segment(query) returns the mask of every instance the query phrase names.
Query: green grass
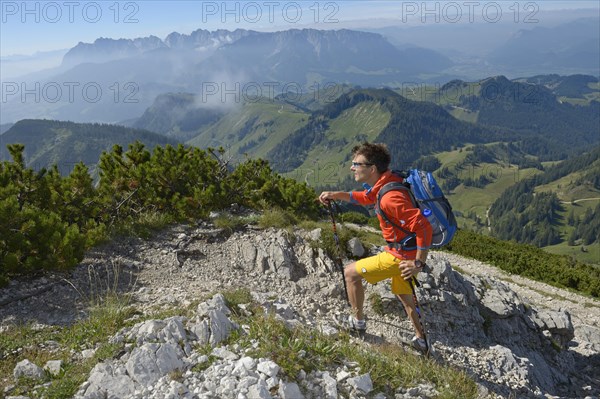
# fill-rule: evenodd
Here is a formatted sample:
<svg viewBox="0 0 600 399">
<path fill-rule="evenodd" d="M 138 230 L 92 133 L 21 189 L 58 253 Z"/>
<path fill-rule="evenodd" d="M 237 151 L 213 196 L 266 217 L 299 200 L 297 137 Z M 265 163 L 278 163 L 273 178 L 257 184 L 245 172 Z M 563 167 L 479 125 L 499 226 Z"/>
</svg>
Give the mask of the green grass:
<svg viewBox="0 0 600 399">
<path fill-rule="evenodd" d="M 482 163 L 457 170 L 454 167 L 463 161 L 469 152 L 465 150 L 471 145 L 467 145 L 455 150 L 435 154 L 445 168 L 454 169 L 459 178 L 478 178 L 481 174 L 488 175 L 492 172 L 498 177 L 484 188 L 466 187 L 461 184 L 452 191 L 445 193 L 451 203 L 456 214 L 459 227 L 485 234 L 489 234 L 486 218 L 487 211 L 493 202 L 506 190 L 516 183 L 541 172 L 534 168 L 520 169 L 512 165 Z M 568 255 L 580 261 L 591 264 L 600 264 L 600 242 L 589 246 L 569 246 L 567 241 L 573 229 L 565 222 L 572 208 L 576 217 L 581 217 L 589 209 L 594 209 L 600 199 L 600 191 L 587 185 L 576 185 L 575 183 L 586 171 L 570 174 L 550 183 L 536 187 L 535 192 L 554 192 L 563 203 L 564 211 L 560 212 L 562 217 L 560 232 L 564 242 L 559 244 L 543 248 L 550 253 L 562 255 Z M 544 163 L 545 168 L 556 163 Z M 444 179 L 436 177 L 439 183 L 443 183 Z"/>
<path fill-rule="evenodd" d="M 385 313 L 384 310 L 382 299 L 380 294 L 376 293 L 371 293 L 368 298 L 368 301 L 371 307 L 375 314 L 382 316 Z"/>
<path fill-rule="evenodd" d="M 280 228 L 282 229 L 289 228 L 296 225 L 298 221 L 297 217 L 292 213 L 288 211 L 274 208 L 275 209 L 266 209 L 263 213 L 258 220 L 258 225 L 262 228 Z"/>
<path fill-rule="evenodd" d="M 535 192 L 552 192 L 556 193 L 560 200 L 569 202 L 583 199 L 600 198 L 600 191 L 590 186 L 574 184 L 595 165 L 591 164 L 589 169 L 582 170 L 574 173 L 569 174 L 549 183 L 535 187 Z M 592 208 L 597 204 L 592 201 Z M 586 205 L 582 203 L 581 205 Z"/>
<path fill-rule="evenodd" d="M 591 245 L 581 245 L 569 246 L 566 241 L 559 244 L 546 247 L 543 248 L 550 253 L 569 256 L 582 262 L 583 262 L 600 267 L 600 243 L 596 242 Z"/>
<path fill-rule="evenodd" d="M 218 228 L 223 229 L 229 233 L 231 233 L 244 227 L 248 222 L 247 218 L 228 214 L 224 213 L 219 215 L 213 219 L 214 226 Z"/>
<path fill-rule="evenodd" d="M 516 183 L 541 172 L 534 168 L 520 169 L 513 165 L 483 163 L 466 167 L 456 172 L 461 179 L 469 177 L 475 179 L 483 174 L 489 176 L 491 172 L 497 176 L 492 183 L 483 188 L 467 187 L 460 185 L 451 192 L 445 192 L 455 211 L 459 227 L 488 235 L 489 231 L 486 218 L 487 211 L 493 202 L 506 190 Z M 598 201 L 591 198 L 600 198 L 600 191 L 584 186 L 576 186 L 572 184 L 580 177 L 582 173 L 574 173 L 550 183 L 536 188 L 536 192 L 548 191 L 556 192 L 560 199 L 568 202 L 563 204 L 566 210 L 562 212 L 563 221 L 567 219 L 570 209 L 575 209 L 575 217 L 581 217 L 588 208 L 594 209 Z M 598 242 L 589 246 L 585 246 L 583 250 L 581 246 L 568 246 L 567 240 L 573 228 L 563 224 L 561 232 L 564 242 L 560 244 L 544 248 L 547 252 L 562 255 L 568 255 L 580 261 L 591 264 L 600 264 L 600 246 Z M 442 164 L 452 169 L 456 165 L 462 162 L 469 153 L 466 149 L 472 146 L 468 144 L 463 147 L 450 151 L 442 152 L 435 154 Z M 356 233 L 365 242 L 376 245 L 382 245 L 381 237 L 363 237 Z M 328 248 L 332 247 L 332 243 L 325 239 L 324 247 Z M 586 199 L 573 205 L 568 201 Z M 324 226 L 324 232 L 332 228 Z M 438 178 L 438 182 L 442 183 L 444 179 Z M 545 162 L 546 167 L 551 165 Z M 487 145 L 493 145 L 498 143 L 491 143 Z"/>
<path fill-rule="evenodd" d="M 562 97 L 558 97 L 558 100 L 564 103 L 568 103 L 574 105 L 583 106 L 587 106 L 591 103 L 589 102 L 595 97 L 591 96 L 590 97 L 592 98 L 572 98 L 561 96 Z M 588 95 L 585 96 L 588 97 Z"/>
<path fill-rule="evenodd" d="M 239 288 L 241 289 L 236 289 L 229 291 L 224 292 L 223 295 L 225 299 L 227 306 L 231 307 L 232 306 L 236 306 L 242 304 L 246 304 L 252 302 L 252 297 L 251 293 L 248 289 L 244 288 Z"/>
<path fill-rule="evenodd" d="M 471 144 L 467 143 L 461 147 L 451 151 L 440 152 L 435 154 L 435 155 L 442 164 L 444 166 L 450 167 L 460 162 L 464 161 L 465 157 L 470 153 L 464 149 L 473 145 Z"/>
<path fill-rule="evenodd" d="M 346 159 L 351 150 L 358 142 L 367 141 L 374 141 L 389 122 L 391 115 L 379 102 L 361 102 L 355 106 L 342 112 L 339 116 L 329 122 L 329 128 L 325 134 L 330 144 L 326 146 L 319 146 L 309 151 L 303 164 L 293 171 L 284 175 L 300 181 L 304 181 L 313 186 L 334 185 L 344 179 L 350 172 L 350 166 Z"/>
<path fill-rule="evenodd" d="M 90 309 L 89 317 L 66 327 L 59 326 L 47 327 L 40 329 L 35 328 L 31 325 L 14 325 L 0 335 L 0 375 L 7 376 L 12 376 L 12 372 L 16 364 L 23 359 L 28 359 L 42 368 L 48 360 L 62 360 L 64 371 L 57 377 L 47 377 L 48 387 L 43 390 L 46 398 L 69 398 L 73 396 L 77 389 L 86 379 L 94 365 L 98 362 L 115 356 L 121 346 L 107 343 L 108 338 L 114 334 L 121 328 L 127 324 L 126 320 L 134 314 L 134 310 L 127 305 L 126 299 L 118 297 L 108 296 L 102 305 L 94 306 Z M 12 381 L 12 378 L 4 378 L 0 383 L 0 391 L 4 391 L 5 386 L 16 383 L 16 387 L 11 395 L 30 393 L 34 385 L 40 383 L 26 380 Z M 84 360 L 72 360 L 71 351 L 80 351 L 93 348 L 97 348 L 93 358 Z M 58 350 L 48 348 L 47 341 L 54 341 L 58 343 Z M 24 348 L 20 352 L 17 348 Z"/>
<path fill-rule="evenodd" d="M 448 112 L 455 118 L 466 122 L 475 123 L 477 122 L 479 114 L 478 110 L 474 112 L 461 107 L 454 107 Z"/>
<path fill-rule="evenodd" d="M 405 85 L 400 89 L 395 90 L 397 93 L 413 101 L 425 101 L 432 102 L 440 106 L 451 105 L 459 105 L 461 95 L 468 96 L 474 95 L 475 96 L 479 95 L 481 88 L 481 82 L 464 82 L 464 85 L 457 89 L 451 89 L 442 91 L 440 85 L 430 86 L 424 84 L 412 85 Z"/>
<path fill-rule="evenodd" d="M 267 153 L 292 132 L 300 128 L 308 122 L 309 114 L 308 114 L 292 105 L 266 99 L 254 102 L 243 104 L 240 108 L 231 111 L 216 123 L 188 142 L 188 144 L 203 148 L 208 147 L 217 147 L 222 146 L 228 150 L 228 157 L 241 158 L 239 150 L 253 141 L 258 144 L 246 151 L 255 159 L 266 157 Z"/>
<path fill-rule="evenodd" d="M 452 191 L 445 193 L 452 205 L 454 210 L 458 212 L 457 220 L 460 227 L 481 231 L 481 226 L 476 224 L 475 220 L 470 216 L 477 215 L 484 225 L 485 223 L 487 210 L 496 199 L 508 188 L 519 181 L 540 172 L 532 168 L 519 170 L 516 166 L 486 163 L 482 163 L 475 165 L 469 165 L 457 171 L 455 166 L 462 162 L 469 153 L 464 149 L 471 146 L 467 145 L 455 150 L 435 154 L 443 166 L 455 171 L 459 178 L 469 178 L 476 179 L 480 176 L 493 174 L 497 176 L 492 183 L 488 184 L 485 188 L 466 187 L 461 184 Z M 441 185 L 444 179 L 435 177 Z"/>
<path fill-rule="evenodd" d="M 562 96 L 558 98 L 560 101 L 569 103 L 575 105 L 588 106 L 593 101 L 600 101 L 600 83 L 589 83 L 587 86 L 596 91 L 584 94 L 582 98 L 571 98 Z"/>
<path fill-rule="evenodd" d="M 372 232 L 361 229 L 355 229 L 348 227 L 336 219 L 336 229 L 339 242 L 339 248 L 342 252 L 342 258 L 350 256 L 346 249 L 348 241 L 354 237 L 358 238 L 365 247 L 372 245 L 381 246 L 385 244 L 380 232 Z M 314 243 L 314 247 L 322 248 L 328 255 L 334 259 L 338 259 L 339 254 L 338 245 L 335 240 L 333 229 L 331 222 L 325 221 L 318 222 L 312 221 L 303 221 L 297 226 L 303 229 L 309 231 L 319 228 L 321 229 L 321 238 L 318 242 Z"/>
<path fill-rule="evenodd" d="M 107 238 L 114 238 L 120 236 L 127 236 L 140 237 L 146 239 L 150 238 L 156 232 L 175 222 L 175 220 L 172 216 L 159 212 L 145 212 L 147 213 L 140 214 L 138 218 L 133 222 L 122 221 L 111 229 Z"/>
<path fill-rule="evenodd" d="M 579 172 L 570 174 L 547 184 L 536 187 L 535 192 L 554 192 L 562 202 L 564 210 L 559 213 L 562 218 L 560 225 L 560 232 L 564 241 L 558 244 L 546 247 L 545 248 L 548 252 L 561 255 L 567 255 L 586 263 L 600 265 L 600 242 L 596 242 L 591 245 L 583 245 L 568 246 L 568 239 L 574 229 L 565 222 L 572 210 L 575 218 L 582 218 L 585 213 L 588 209 L 593 211 L 600 201 L 600 191 L 587 185 L 578 185 L 574 184 L 583 174 L 583 172 Z"/>
<path fill-rule="evenodd" d="M 386 243 L 382 236 L 380 231 L 376 232 L 364 231 L 366 230 L 353 230 L 353 236 L 358 237 L 364 246 L 370 245 L 381 246 L 386 244 Z M 379 223 L 377 219 L 377 225 L 376 229 L 379 229 Z M 372 228 L 373 226 L 371 223 L 370 225 Z M 374 218 L 369 219 L 373 220 Z"/>
<path fill-rule="evenodd" d="M 272 315 L 260 314 L 245 322 L 249 325 L 249 335 L 243 338 L 242 346 L 249 347 L 252 342 L 258 342 L 258 347 L 249 351 L 250 356 L 269 358 L 276 362 L 282 369 L 283 374 L 294 380 L 301 370 L 308 373 L 314 370 L 330 370 L 348 361 L 356 362 L 362 373 L 369 373 L 374 385 L 374 391 L 392 395 L 397 387 L 411 387 L 424 382 L 432 382 L 440 393 L 440 398 L 476 398 L 477 388 L 472 379 L 464 372 L 440 365 L 432 360 L 413 355 L 396 345 L 364 345 L 351 341 L 349 335 L 328 336 L 311 329 L 300 327 L 293 329 L 286 328 L 283 322 L 279 321 Z"/>
</svg>

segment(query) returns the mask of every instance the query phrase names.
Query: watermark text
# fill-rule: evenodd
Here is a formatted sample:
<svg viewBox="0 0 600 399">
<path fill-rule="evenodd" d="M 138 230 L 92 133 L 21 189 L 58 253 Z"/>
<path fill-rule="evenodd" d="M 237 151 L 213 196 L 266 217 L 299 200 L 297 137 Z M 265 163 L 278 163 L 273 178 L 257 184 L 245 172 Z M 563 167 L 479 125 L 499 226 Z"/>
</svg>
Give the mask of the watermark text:
<svg viewBox="0 0 600 399">
<path fill-rule="evenodd" d="M 303 85 L 297 82 L 223 82 L 209 81 L 211 82 L 202 82 L 200 100 L 202 104 L 227 103 L 254 103 L 265 99 L 273 101 L 277 98 L 292 102 L 300 101 L 304 97 L 309 95 L 312 100 L 326 103 L 335 101 L 342 93 L 342 87 L 335 83 L 315 83 L 307 88 Z"/>
<path fill-rule="evenodd" d="M 19 101 L 23 103 L 53 103 L 64 102 L 73 103 L 81 101 L 89 103 L 98 103 L 103 99 L 117 103 L 139 103 L 138 97 L 139 87 L 137 83 L 133 82 L 115 82 L 109 85 L 103 85 L 97 82 L 57 82 L 53 81 L 49 82 L 12 82 L 2 82 L 0 92 L 1 102 L 6 103 L 10 101 Z"/>
<path fill-rule="evenodd" d="M 289 2 L 267 1 L 262 2 L 250 1 L 231 1 L 225 2 L 203 1 L 201 6 L 202 22 L 205 23 L 215 19 L 220 20 L 221 23 L 279 23 L 283 22 L 292 24 L 301 23 L 329 24 L 338 23 L 339 6 L 337 2 L 312 2 L 312 3 L 288 1 Z"/>
<path fill-rule="evenodd" d="M 539 23 L 537 16 L 539 12 L 539 6 L 537 2 L 528 1 L 526 2 L 466 1 L 460 2 L 452 1 L 448 2 L 442 1 L 433 2 L 417 1 L 402 1 L 400 6 L 401 10 L 401 19 L 403 23 L 414 21 L 419 21 L 424 24 L 429 23 L 473 23 L 477 22 L 498 23 L 502 21 L 511 21 L 515 23 Z"/>
<path fill-rule="evenodd" d="M 79 22 L 96 23 L 108 21 L 115 23 L 138 23 L 139 6 L 137 2 L 88 2 L 66 1 L 62 2 L 48 1 L 3 1 L 0 2 L 1 20 L 4 24 L 13 22 L 26 23 L 72 23 Z"/>
</svg>

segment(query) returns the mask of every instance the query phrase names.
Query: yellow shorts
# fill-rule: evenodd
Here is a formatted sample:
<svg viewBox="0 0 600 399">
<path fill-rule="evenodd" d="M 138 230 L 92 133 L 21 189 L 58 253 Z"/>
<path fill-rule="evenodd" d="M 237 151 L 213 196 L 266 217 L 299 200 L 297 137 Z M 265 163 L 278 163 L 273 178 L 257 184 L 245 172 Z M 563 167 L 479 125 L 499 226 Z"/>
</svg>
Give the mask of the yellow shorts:
<svg viewBox="0 0 600 399">
<path fill-rule="evenodd" d="M 401 260 L 389 253 L 384 251 L 379 254 L 356 261 L 356 272 L 360 275 L 369 283 L 374 284 L 387 278 L 391 278 L 391 292 L 397 295 L 411 294 L 412 290 L 408 282 L 402 278 L 399 266 Z"/>
</svg>

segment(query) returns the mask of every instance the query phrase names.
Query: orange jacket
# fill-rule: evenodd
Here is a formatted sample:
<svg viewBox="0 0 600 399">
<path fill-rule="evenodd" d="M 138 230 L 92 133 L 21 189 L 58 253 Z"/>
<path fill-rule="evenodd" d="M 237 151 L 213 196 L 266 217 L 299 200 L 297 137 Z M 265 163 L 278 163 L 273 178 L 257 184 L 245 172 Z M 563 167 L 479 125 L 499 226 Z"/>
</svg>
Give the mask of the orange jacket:
<svg viewBox="0 0 600 399">
<path fill-rule="evenodd" d="M 384 195 L 380 204 L 382 210 L 393 222 L 416 234 L 417 248 L 425 250 L 430 248 L 432 237 L 432 229 L 430 224 L 426 218 L 421 213 L 420 209 L 414 207 L 409 195 L 406 191 L 393 190 Z M 386 184 L 390 182 L 403 182 L 402 178 L 388 171 L 384 172 L 373 187 L 362 192 L 356 191 L 350 193 L 351 202 L 363 205 L 371 205 L 376 203 L 379 190 Z M 396 228 L 389 224 L 379 215 L 378 216 L 383 237 L 388 242 L 399 242 L 408 235 L 401 230 Z M 397 251 L 387 246 L 386 251 L 400 257 L 404 258 L 403 251 Z"/>
</svg>

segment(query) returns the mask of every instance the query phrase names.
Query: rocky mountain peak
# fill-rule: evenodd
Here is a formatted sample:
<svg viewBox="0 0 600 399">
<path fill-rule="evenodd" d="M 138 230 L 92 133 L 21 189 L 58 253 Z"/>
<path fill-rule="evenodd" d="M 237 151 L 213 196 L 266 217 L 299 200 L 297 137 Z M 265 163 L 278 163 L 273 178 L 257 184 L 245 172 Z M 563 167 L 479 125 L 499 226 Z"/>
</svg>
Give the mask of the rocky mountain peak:
<svg viewBox="0 0 600 399">
<path fill-rule="evenodd" d="M 241 38 L 256 32 L 242 29 L 231 31 L 220 29 L 212 32 L 207 30 L 199 29 L 188 35 L 175 32 L 171 33 L 165 38 L 164 42 L 167 47 L 174 49 L 186 49 L 211 48 L 217 48 L 225 44 L 233 43 Z"/>
<path fill-rule="evenodd" d="M 188 35 L 172 31 L 164 40 L 152 35 L 148 37 L 131 39 L 124 39 L 98 38 L 92 43 L 86 43 L 80 42 L 65 54 L 63 61 L 63 66 L 73 66 L 83 62 L 101 63 L 134 56 L 158 49 L 167 48 L 178 50 L 214 49 L 226 44 L 232 43 L 255 32 L 247 30 L 239 29 L 234 31 L 222 30 L 211 31 L 199 29 Z"/>
<path fill-rule="evenodd" d="M 126 39 L 97 38 L 92 44 L 80 42 L 74 47 L 66 53 L 63 59 L 63 66 L 73 66 L 83 62 L 105 62 L 117 59 L 124 58 L 150 51 L 166 47 L 165 43 L 159 38 L 155 36 L 149 36 L 144 38 Z"/>
</svg>

